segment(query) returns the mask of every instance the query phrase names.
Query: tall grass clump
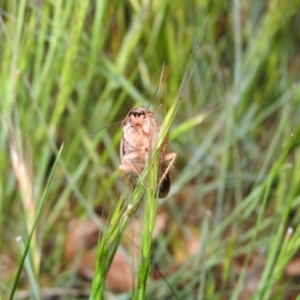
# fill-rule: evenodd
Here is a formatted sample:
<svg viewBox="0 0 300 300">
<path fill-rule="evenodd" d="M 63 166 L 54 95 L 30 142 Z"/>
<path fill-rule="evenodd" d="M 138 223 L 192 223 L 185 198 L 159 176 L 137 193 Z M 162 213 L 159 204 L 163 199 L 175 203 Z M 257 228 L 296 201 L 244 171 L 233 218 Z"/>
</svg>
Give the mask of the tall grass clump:
<svg viewBox="0 0 300 300">
<path fill-rule="evenodd" d="M 3 299 L 79 299 L 225 299 L 295 299 L 299 293 L 299 149 L 300 133 L 299 112 L 299 1 L 272 0 L 244 2 L 236 0 L 219 3 L 210 1 L 147 1 L 139 2 L 97 1 L 36 1 L 0 1 L 0 294 Z M 121 136 L 121 125 L 105 126 L 122 121 L 132 107 L 151 107 L 162 126 L 157 147 L 133 191 L 120 177 L 118 169 L 120 164 L 119 147 Z M 169 149 L 178 155 L 170 174 L 172 185 L 168 197 L 158 200 L 155 186 L 157 182 L 157 156 L 167 134 L 169 138 Z M 184 73 L 195 44 L 202 50 L 197 54 L 187 78 Z M 157 85 L 161 85 L 158 105 L 152 105 Z M 196 40 L 206 19 L 200 43 Z M 160 72 L 165 65 L 165 78 L 161 83 Z M 63 153 L 59 150 L 64 141 Z"/>
</svg>

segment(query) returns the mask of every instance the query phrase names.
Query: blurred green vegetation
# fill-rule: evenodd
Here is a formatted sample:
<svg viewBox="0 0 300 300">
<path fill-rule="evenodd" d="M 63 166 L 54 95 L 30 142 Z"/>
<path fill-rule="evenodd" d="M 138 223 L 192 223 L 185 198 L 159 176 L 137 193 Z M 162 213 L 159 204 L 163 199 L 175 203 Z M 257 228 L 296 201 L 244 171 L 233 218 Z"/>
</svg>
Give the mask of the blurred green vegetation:
<svg viewBox="0 0 300 300">
<path fill-rule="evenodd" d="M 299 72 L 300 64 L 300 4 L 297 0 L 241 1 L 124 1 L 0 0 L 0 7 L 0 245 L 0 295 L 8 299 L 20 263 L 23 244 L 15 238 L 20 237 L 26 243 L 53 164 L 63 141 L 65 146 L 51 183 L 38 225 L 31 243 L 29 256 L 14 299 L 65 299 L 90 298 L 92 276 L 83 276 L 79 272 L 86 243 L 79 233 L 78 241 L 68 244 L 74 223 L 91 221 L 103 232 L 103 223 L 110 215 L 122 193 L 130 195 L 130 191 L 118 173 L 121 125 L 112 126 L 93 134 L 98 129 L 123 119 L 132 107 L 151 107 L 162 122 L 177 92 L 194 46 L 202 29 L 204 20 L 208 18 L 200 44 L 201 56 L 170 131 L 170 151 L 177 153 L 177 161 L 171 173 L 172 187 L 168 197 L 160 202 L 158 214 L 167 216 L 163 228 L 153 239 L 153 263 L 164 275 L 165 281 L 155 276 L 155 267 L 150 273 L 147 289 L 148 299 L 294 299 L 298 293 L 300 269 L 297 258 L 300 242 L 299 186 L 300 174 L 299 144 L 300 138 Z M 131 299 L 132 291 L 111 285 L 105 294 L 107 299 Z M 162 105 L 153 108 L 153 100 L 164 63 L 166 76 L 160 96 Z M 122 251 L 131 266 L 132 253 L 123 245 Z M 72 256 L 66 255 L 67 247 L 74 249 Z"/>
</svg>

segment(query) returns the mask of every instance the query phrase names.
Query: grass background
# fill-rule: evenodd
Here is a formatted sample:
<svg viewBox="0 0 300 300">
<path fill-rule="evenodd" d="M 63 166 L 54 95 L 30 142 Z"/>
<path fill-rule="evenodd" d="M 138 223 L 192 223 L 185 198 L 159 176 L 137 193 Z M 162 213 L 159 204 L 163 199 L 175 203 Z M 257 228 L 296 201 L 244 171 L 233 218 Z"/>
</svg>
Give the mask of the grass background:
<svg viewBox="0 0 300 300">
<path fill-rule="evenodd" d="M 147 286 L 147 294 L 149 299 L 281 299 L 295 299 L 299 289 L 297 257 L 300 242 L 299 227 L 299 148 L 300 133 L 299 112 L 299 5 L 297 0 L 241 1 L 236 0 L 217 3 L 210 1 L 102 1 L 16 1 L 0 1 L 0 110 L 1 116 L 0 153 L 0 291 L 4 300 L 10 294 L 21 259 L 21 253 L 31 228 L 58 150 L 64 140 L 64 149 L 51 183 L 38 225 L 31 243 L 29 256 L 15 298 L 20 299 L 44 298 L 59 294 L 62 299 L 88 298 L 91 292 L 91 282 L 77 275 L 84 249 L 84 239 L 72 240 L 75 254 L 71 257 L 65 254 L 70 232 L 78 232 L 69 224 L 92 221 L 104 233 L 103 223 L 111 214 L 120 196 L 130 197 L 130 192 L 119 176 L 118 167 L 120 163 L 118 147 L 121 136 L 120 126 L 114 126 L 91 136 L 97 129 L 123 119 L 132 107 L 148 107 L 159 83 L 161 70 L 164 62 L 168 73 L 157 114 L 162 122 L 178 91 L 187 64 L 205 19 L 208 18 L 200 45 L 202 53 L 170 132 L 170 147 L 178 156 L 172 175 L 172 188 L 168 197 L 162 201 L 158 213 L 167 215 L 162 231 L 153 238 L 153 264 L 160 268 L 173 292 L 164 280 L 156 280 L 152 269 Z M 130 299 L 137 286 L 129 290 L 108 289 L 106 298 Z M 125 246 L 121 249 L 131 265 L 132 254 Z M 22 241 L 15 241 L 21 235 Z"/>
</svg>

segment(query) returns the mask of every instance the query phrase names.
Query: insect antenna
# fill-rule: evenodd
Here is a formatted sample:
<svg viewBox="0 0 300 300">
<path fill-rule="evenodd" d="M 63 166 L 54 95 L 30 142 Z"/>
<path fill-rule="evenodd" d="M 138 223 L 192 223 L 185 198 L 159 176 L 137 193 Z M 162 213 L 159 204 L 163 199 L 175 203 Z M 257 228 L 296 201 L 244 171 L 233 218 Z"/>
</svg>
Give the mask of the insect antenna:
<svg viewBox="0 0 300 300">
<path fill-rule="evenodd" d="M 112 123 L 101 128 L 97 130 L 93 133 L 89 135 L 89 137 L 93 137 L 94 136 L 99 132 L 102 130 L 118 124 L 122 123 L 122 121 L 119 121 Z"/>
</svg>

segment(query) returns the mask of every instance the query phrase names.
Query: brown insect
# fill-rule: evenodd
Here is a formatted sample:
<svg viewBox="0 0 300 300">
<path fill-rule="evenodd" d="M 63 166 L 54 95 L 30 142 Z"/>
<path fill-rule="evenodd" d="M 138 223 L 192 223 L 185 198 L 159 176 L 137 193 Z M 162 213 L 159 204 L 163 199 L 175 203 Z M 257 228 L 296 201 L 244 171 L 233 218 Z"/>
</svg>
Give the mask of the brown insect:
<svg viewBox="0 0 300 300">
<path fill-rule="evenodd" d="M 119 167 L 119 169 L 125 176 L 131 185 L 135 185 L 149 157 L 152 150 L 154 150 L 159 135 L 160 125 L 154 117 L 154 112 L 143 108 L 132 108 L 122 123 L 123 134 L 120 146 L 120 155 L 122 163 Z M 171 183 L 169 175 L 169 172 L 176 158 L 177 154 L 175 153 L 167 153 L 168 140 L 166 139 L 163 144 L 159 157 L 159 172 L 158 177 L 159 197 L 161 198 L 166 197 L 170 189 Z"/>
</svg>

